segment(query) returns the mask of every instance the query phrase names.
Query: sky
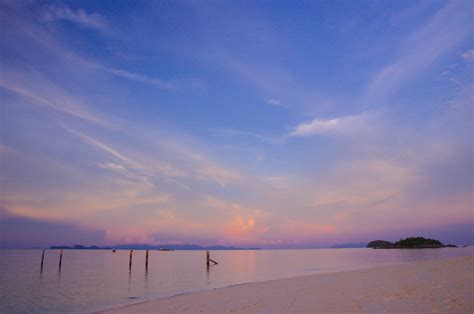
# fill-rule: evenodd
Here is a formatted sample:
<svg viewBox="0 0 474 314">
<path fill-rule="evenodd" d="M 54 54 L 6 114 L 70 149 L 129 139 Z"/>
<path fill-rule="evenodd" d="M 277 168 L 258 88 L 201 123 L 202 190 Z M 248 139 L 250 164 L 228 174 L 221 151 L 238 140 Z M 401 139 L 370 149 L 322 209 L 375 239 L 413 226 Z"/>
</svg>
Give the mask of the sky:
<svg viewBox="0 0 474 314">
<path fill-rule="evenodd" d="M 1 1 L 0 6 L 0 248 L 19 248 L 79 244 L 111 245 L 120 243 L 230 245 L 239 247 L 286 248 L 324 247 L 337 243 L 369 241 L 376 239 L 396 240 L 409 236 L 426 236 L 458 244 L 474 242 L 473 217 L 474 8 L 471 1 L 191 1 Z"/>
</svg>

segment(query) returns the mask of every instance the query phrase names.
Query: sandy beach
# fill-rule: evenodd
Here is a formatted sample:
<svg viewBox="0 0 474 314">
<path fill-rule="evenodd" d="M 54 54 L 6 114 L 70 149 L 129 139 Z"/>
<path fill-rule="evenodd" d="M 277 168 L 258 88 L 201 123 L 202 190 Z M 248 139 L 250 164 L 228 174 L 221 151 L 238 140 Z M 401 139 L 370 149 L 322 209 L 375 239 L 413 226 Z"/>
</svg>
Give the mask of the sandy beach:
<svg viewBox="0 0 474 314">
<path fill-rule="evenodd" d="M 292 278 L 239 285 L 159 299 L 112 309 L 104 312 L 109 313 L 151 312 L 156 313 L 232 313 L 236 312 L 257 313 L 292 313 L 337 312 L 341 313 L 354 312 L 431 312 L 472 313 L 474 309 L 474 257 L 464 257 L 435 261 L 421 262 L 359 270 Z"/>
</svg>

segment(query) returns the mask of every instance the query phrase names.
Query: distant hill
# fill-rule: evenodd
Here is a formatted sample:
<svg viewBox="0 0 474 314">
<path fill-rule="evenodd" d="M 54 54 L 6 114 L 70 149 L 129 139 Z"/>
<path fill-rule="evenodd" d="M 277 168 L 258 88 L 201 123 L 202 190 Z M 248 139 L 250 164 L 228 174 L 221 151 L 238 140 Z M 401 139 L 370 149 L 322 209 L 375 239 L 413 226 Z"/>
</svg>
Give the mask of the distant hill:
<svg viewBox="0 0 474 314">
<path fill-rule="evenodd" d="M 122 244 L 114 246 L 115 249 L 126 249 L 147 250 L 145 249 L 152 250 L 166 249 L 173 250 L 259 250 L 259 248 L 241 248 L 221 246 L 217 245 L 218 246 L 202 246 L 194 244 L 165 244 L 159 245 L 137 244 Z"/>
<path fill-rule="evenodd" d="M 397 242 L 393 243 L 388 241 L 382 240 L 378 240 L 372 241 L 366 246 L 369 248 L 381 249 L 379 248 L 388 249 L 400 249 L 409 248 L 407 249 L 416 248 L 431 248 L 454 247 L 458 247 L 451 244 L 446 245 L 438 240 L 432 239 L 428 239 L 421 237 L 407 237 L 409 238 L 402 239 Z"/>
<path fill-rule="evenodd" d="M 330 247 L 333 248 L 363 248 L 367 247 L 367 242 L 361 242 L 359 243 L 346 243 L 336 244 Z"/>
<path fill-rule="evenodd" d="M 193 244 L 167 244 L 159 245 L 137 244 L 120 244 L 112 247 L 108 247 L 88 246 L 77 245 L 69 246 L 51 246 L 50 249 L 76 249 L 81 250 L 85 249 L 90 250 L 111 250 L 112 248 L 120 250 L 131 250 L 129 249 L 138 250 L 158 250 L 162 249 L 167 250 L 259 250 L 259 248 L 241 248 L 221 246 L 201 246 Z"/>
<path fill-rule="evenodd" d="M 92 246 L 72 245 L 74 246 L 51 246 L 50 249 L 68 249 L 87 250 L 109 250 L 112 248 L 108 247 L 99 247 L 94 245 Z"/>
<path fill-rule="evenodd" d="M 375 240 L 373 241 L 372 241 L 367 244 L 367 248 L 387 248 L 395 246 L 395 244 L 391 242 L 383 240 Z"/>
</svg>

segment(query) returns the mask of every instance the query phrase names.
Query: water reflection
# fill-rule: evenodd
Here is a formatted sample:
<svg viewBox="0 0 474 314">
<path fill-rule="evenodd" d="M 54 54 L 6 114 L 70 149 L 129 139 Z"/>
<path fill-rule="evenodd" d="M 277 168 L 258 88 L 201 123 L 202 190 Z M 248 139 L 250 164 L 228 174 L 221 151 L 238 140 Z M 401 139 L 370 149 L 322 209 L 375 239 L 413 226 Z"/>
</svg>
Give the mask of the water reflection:
<svg viewBox="0 0 474 314">
<path fill-rule="evenodd" d="M 210 268 L 210 267 L 208 264 L 206 267 L 206 286 L 209 286 L 211 283 Z"/>
<path fill-rule="evenodd" d="M 220 264 L 206 266 L 205 252 L 199 251 L 150 252 L 152 255 L 146 268 L 146 255 L 139 252 L 133 257 L 134 269 L 126 266 L 129 261 L 129 251 L 117 251 L 114 255 L 109 251 L 68 250 L 59 272 L 57 255 L 46 252 L 43 267 L 37 267 L 42 258 L 42 250 L 0 250 L 0 312 L 41 312 L 92 311 L 96 307 L 117 304 L 128 298 L 164 297 L 184 292 L 224 286 L 253 281 L 258 281 L 387 265 L 459 256 L 474 255 L 474 247 L 460 248 L 405 250 L 337 249 L 303 250 L 218 251 L 212 251 L 210 256 Z"/>
<path fill-rule="evenodd" d="M 206 286 L 210 286 L 212 282 L 211 275 L 211 268 L 218 266 L 217 264 L 211 265 L 207 263 L 206 266 Z"/>
<path fill-rule="evenodd" d="M 131 293 L 132 277 L 132 272 L 131 268 L 129 268 L 128 277 L 128 294 L 129 298 L 131 297 Z"/>
<path fill-rule="evenodd" d="M 148 291 L 148 271 L 146 271 L 144 277 L 144 287 L 145 291 Z"/>
</svg>

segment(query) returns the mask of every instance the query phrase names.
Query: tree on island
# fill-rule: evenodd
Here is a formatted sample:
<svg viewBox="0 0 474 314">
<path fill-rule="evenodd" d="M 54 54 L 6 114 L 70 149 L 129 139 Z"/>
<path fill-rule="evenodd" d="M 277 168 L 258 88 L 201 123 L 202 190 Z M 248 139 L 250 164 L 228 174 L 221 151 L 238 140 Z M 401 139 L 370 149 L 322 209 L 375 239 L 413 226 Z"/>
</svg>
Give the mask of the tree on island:
<svg viewBox="0 0 474 314">
<path fill-rule="evenodd" d="M 410 238 L 403 239 L 395 243 L 395 245 L 403 247 L 442 247 L 445 245 L 444 244 L 437 240 L 433 239 L 426 239 L 422 237 L 408 237 Z"/>
<path fill-rule="evenodd" d="M 376 240 L 368 243 L 367 247 L 370 248 L 381 248 L 390 247 L 394 245 L 394 244 L 388 241 L 382 240 Z"/>
<path fill-rule="evenodd" d="M 445 245 L 438 240 L 434 239 L 427 239 L 423 237 L 407 237 L 409 238 L 399 240 L 398 242 L 393 243 L 388 241 L 380 240 L 371 241 L 367 246 L 369 248 L 432 248 L 453 247 L 457 247 L 451 244 Z"/>
</svg>

